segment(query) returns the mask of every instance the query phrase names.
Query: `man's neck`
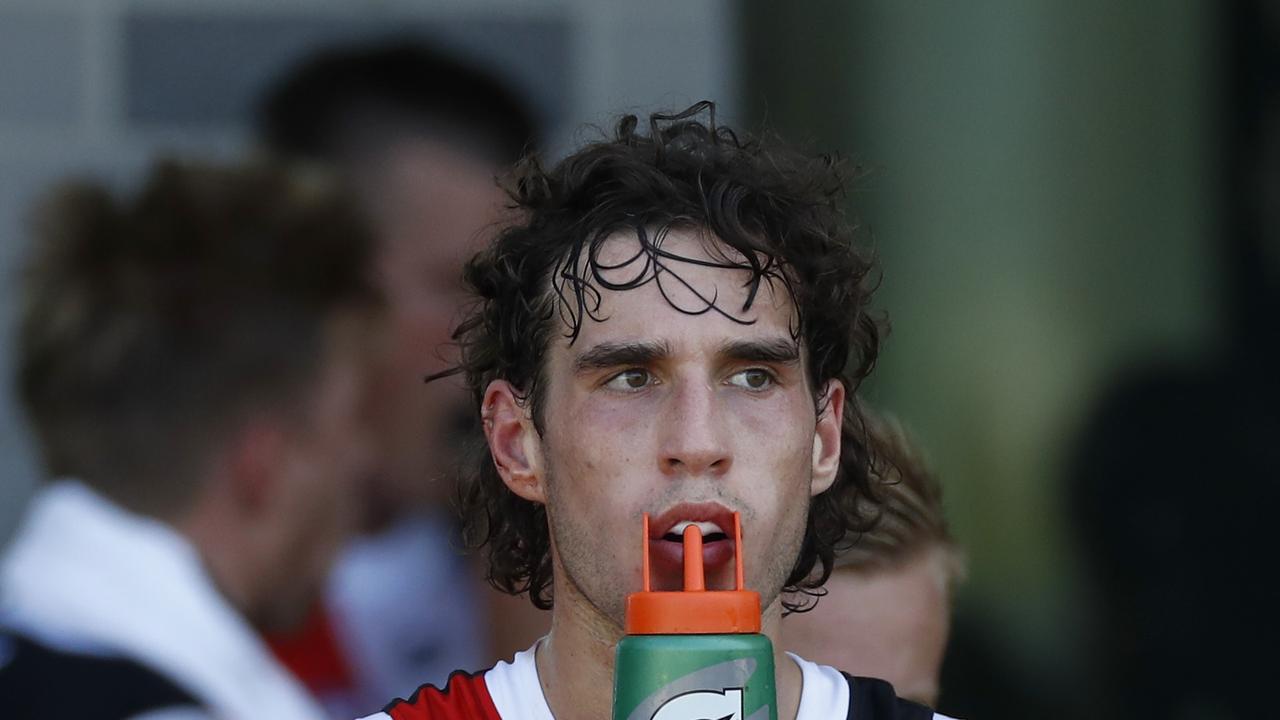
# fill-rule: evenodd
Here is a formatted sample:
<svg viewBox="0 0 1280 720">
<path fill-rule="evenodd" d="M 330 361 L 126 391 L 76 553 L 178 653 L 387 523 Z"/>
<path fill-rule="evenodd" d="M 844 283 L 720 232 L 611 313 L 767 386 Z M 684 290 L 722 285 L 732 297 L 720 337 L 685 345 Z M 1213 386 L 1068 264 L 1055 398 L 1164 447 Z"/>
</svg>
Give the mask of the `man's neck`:
<svg viewBox="0 0 1280 720">
<path fill-rule="evenodd" d="M 569 583 L 557 584 L 557 591 L 552 613 L 552 628 L 547 638 L 538 648 L 536 661 L 540 683 L 548 705 L 557 720 L 597 720 L 612 716 L 613 669 L 615 648 L 622 635 L 622 629 L 598 610 Z"/>
<path fill-rule="evenodd" d="M 620 627 L 601 613 L 573 588 L 565 587 L 566 592 L 558 592 L 553 610 L 552 627 L 546 641 L 537 647 L 536 663 L 542 691 L 553 716 L 559 720 L 595 720 L 612 717 L 613 674 L 616 646 L 623 633 Z M 773 642 L 779 720 L 793 720 L 797 716 L 802 686 L 802 676 L 799 668 L 778 645 L 781 616 L 781 600 L 776 600 L 762 614 L 762 632 Z"/>
</svg>

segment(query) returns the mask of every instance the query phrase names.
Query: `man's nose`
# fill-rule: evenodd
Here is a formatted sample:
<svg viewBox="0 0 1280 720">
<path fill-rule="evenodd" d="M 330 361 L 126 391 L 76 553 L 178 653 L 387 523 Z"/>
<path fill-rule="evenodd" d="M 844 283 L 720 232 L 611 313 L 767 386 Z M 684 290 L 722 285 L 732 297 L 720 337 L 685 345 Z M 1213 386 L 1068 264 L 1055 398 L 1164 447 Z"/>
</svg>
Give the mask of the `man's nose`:
<svg viewBox="0 0 1280 720">
<path fill-rule="evenodd" d="M 660 454 L 659 460 L 664 474 L 697 476 L 706 475 L 718 476 L 727 472 L 732 462 L 732 455 L 725 425 L 719 411 L 715 390 L 704 382 L 679 384 L 669 398 L 662 419 Z"/>
</svg>

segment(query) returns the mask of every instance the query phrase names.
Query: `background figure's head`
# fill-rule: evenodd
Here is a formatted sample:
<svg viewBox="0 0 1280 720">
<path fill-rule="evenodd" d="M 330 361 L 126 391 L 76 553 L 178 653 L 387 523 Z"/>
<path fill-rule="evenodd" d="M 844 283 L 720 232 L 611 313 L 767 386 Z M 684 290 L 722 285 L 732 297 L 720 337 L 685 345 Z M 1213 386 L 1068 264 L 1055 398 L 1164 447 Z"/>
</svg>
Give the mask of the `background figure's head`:
<svg viewBox="0 0 1280 720">
<path fill-rule="evenodd" d="M 875 361 L 879 331 L 868 314 L 870 259 L 853 247 L 852 226 L 842 213 L 844 178 L 839 163 L 740 136 L 715 122 L 713 105 L 701 103 L 678 115 L 654 115 L 643 133 L 635 116 L 623 117 L 613 138 L 586 146 L 547 171 L 531 160 L 520 167 L 511 194 L 525 216 L 468 266 L 466 278 L 481 302 L 458 331 L 467 383 L 479 407 L 495 382 L 508 385 L 529 421 L 528 451 L 548 458 L 542 477 L 556 494 L 555 462 L 599 429 L 580 419 L 551 417 L 558 400 L 572 395 L 552 366 L 582 337 L 641 314 L 626 306 L 646 301 L 652 315 L 681 328 L 673 346 L 707 328 L 739 329 L 744 340 L 779 316 L 778 340 L 760 364 L 788 365 L 803 399 L 796 416 L 775 414 L 771 431 L 758 427 L 728 442 L 767 446 L 780 429 L 810 433 L 798 461 L 786 470 L 809 484 L 810 456 L 817 465 L 824 450 L 844 454 L 843 470 L 822 482 L 825 492 L 786 497 L 779 527 L 747 526 L 748 574 L 777 566 L 776 577 L 757 576 L 766 604 L 784 587 L 819 586 L 829 572 L 836 543 L 863 524 L 861 497 L 869 488 L 869 453 L 854 392 Z M 639 586 L 638 511 L 621 527 L 588 527 L 604 517 L 555 516 L 555 508 L 510 491 L 495 464 L 498 451 L 477 461 L 463 488 L 470 540 L 488 544 L 491 580 L 507 592 L 530 591 L 536 605 L 550 606 L 554 545 L 562 556 L 586 552 L 614 570 L 569 580 Z M 640 347 L 635 364 L 669 362 L 670 347 Z M 662 372 L 649 368 L 620 377 L 637 389 Z M 654 483 L 647 456 L 630 465 L 640 483 Z M 600 489 L 588 512 L 624 501 Z M 592 600 L 613 616 L 621 589 L 610 588 L 609 597 Z M 730 479 L 699 487 L 706 496 L 732 492 Z M 763 370 L 742 381 L 763 389 L 776 380 Z M 593 544 L 565 547 L 564 539 L 575 531 Z M 577 359 L 578 369 L 604 363 L 604 356 Z M 834 436 L 815 437 L 834 418 Z M 493 447 L 497 432 L 492 421 L 486 429 Z M 580 428 L 557 435 L 561 422 Z M 756 472 L 741 462 L 732 473 Z M 634 437 L 637 454 L 648 438 Z M 650 412 L 633 406 L 625 415 Z"/>
<path fill-rule="evenodd" d="M 373 339 L 380 302 L 370 283 L 367 228 L 324 175 L 265 166 L 221 167 L 161 162 L 134 196 L 120 199 L 99 185 L 84 183 L 62 187 L 42 210 L 25 276 L 18 356 L 18 387 L 51 475 L 76 477 L 126 509 L 166 521 L 190 536 L 224 593 L 255 622 L 287 622 L 305 607 L 352 522 L 357 489 L 369 471 L 368 435 L 359 413 L 364 399 L 365 352 Z"/>
<path fill-rule="evenodd" d="M 937 699 L 941 666 L 949 633 L 953 588 L 963 574 L 963 556 L 952 538 L 943 512 L 941 485 L 925 465 L 900 425 L 890 418 L 867 417 L 874 455 L 873 476 L 876 493 L 864 501 L 878 520 L 870 531 L 851 534 L 836 557 L 835 570 L 825 584 L 826 595 L 810 610 L 789 615 L 784 622 L 784 647 L 808 659 L 834 666 L 852 674 L 882 678 L 892 683 L 899 695 L 934 706 Z"/>
<path fill-rule="evenodd" d="M 494 77 L 479 69 L 411 41 L 338 47 L 309 57 L 278 82 L 260 103 L 257 121 L 259 139 L 271 153 L 329 164 L 339 173 L 369 212 L 377 230 L 376 274 L 387 298 L 391 329 L 375 384 L 371 417 L 377 428 L 381 468 L 370 494 L 375 518 L 440 501 L 452 485 L 439 480 L 450 475 L 471 416 L 457 383 L 421 384 L 422 377 L 452 363 L 448 341 L 462 298 L 460 276 L 464 261 L 484 244 L 483 236 L 502 216 L 503 196 L 494 177 L 506 171 L 536 139 L 535 121 L 523 102 Z"/>
</svg>

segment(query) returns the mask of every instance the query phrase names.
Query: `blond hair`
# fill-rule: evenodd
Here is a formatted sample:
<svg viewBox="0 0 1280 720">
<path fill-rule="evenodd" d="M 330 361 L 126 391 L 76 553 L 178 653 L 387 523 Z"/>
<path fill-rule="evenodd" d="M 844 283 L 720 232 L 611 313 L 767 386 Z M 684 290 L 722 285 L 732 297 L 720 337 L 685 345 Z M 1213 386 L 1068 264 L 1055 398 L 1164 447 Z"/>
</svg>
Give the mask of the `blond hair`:
<svg viewBox="0 0 1280 720">
<path fill-rule="evenodd" d="M 898 568 L 932 548 L 941 548 L 947 555 L 948 582 L 952 583 L 964 577 L 964 556 L 953 537 L 944 513 L 941 484 L 900 422 L 888 415 L 877 415 L 867 412 L 867 431 L 873 456 L 872 475 L 874 494 L 863 499 L 867 513 L 877 519 L 869 531 L 848 534 L 837 550 L 835 569 L 867 573 Z"/>
</svg>

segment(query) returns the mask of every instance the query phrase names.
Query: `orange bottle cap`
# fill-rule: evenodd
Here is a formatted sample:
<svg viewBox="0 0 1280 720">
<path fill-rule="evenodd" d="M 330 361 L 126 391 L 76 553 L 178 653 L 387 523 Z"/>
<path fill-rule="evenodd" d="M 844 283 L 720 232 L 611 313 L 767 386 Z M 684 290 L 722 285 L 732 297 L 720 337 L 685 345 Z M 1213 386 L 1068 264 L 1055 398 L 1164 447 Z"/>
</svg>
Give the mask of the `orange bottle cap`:
<svg viewBox="0 0 1280 720">
<path fill-rule="evenodd" d="M 727 591 L 709 591 L 705 589 L 701 530 L 694 523 L 686 527 L 683 534 L 684 589 L 680 591 L 650 591 L 649 518 L 647 512 L 643 517 L 643 591 L 628 595 L 626 610 L 626 633 L 634 635 L 674 634 L 728 634 L 759 633 L 761 626 L 761 607 L 758 593 L 744 589 L 744 576 L 741 549 L 741 530 L 739 513 L 734 513 L 734 549 L 736 568 L 736 589 Z"/>
</svg>

